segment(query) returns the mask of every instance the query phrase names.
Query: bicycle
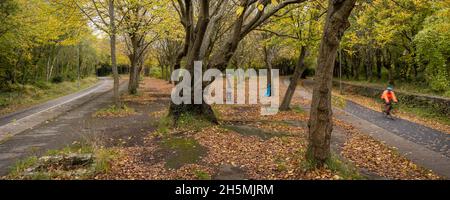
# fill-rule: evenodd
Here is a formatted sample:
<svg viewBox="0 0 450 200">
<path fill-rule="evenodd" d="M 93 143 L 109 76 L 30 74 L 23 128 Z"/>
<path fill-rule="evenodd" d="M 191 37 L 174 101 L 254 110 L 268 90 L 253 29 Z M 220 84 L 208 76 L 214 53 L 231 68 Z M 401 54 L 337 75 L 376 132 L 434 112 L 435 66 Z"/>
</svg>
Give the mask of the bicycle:
<svg viewBox="0 0 450 200">
<path fill-rule="evenodd" d="M 396 107 L 394 107 L 394 102 L 392 102 L 388 104 L 387 103 L 383 101 L 383 103 L 381 107 L 381 111 L 384 117 L 385 117 L 391 120 L 395 120 L 396 116 L 395 118 L 396 112 Z"/>
</svg>

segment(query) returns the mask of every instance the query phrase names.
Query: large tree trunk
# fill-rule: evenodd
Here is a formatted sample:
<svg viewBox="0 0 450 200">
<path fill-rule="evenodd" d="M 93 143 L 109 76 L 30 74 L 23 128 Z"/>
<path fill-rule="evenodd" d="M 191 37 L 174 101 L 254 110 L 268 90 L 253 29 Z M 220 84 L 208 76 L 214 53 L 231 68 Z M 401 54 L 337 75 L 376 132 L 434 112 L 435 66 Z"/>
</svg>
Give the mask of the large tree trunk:
<svg viewBox="0 0 450 200">
<path fill-rule="evenodd" d="M 116 34 L 115 17 L 114 4 L 114 0 L 109 0 L 109 5 L 110 25 L 111 31 L 110 36 L 110 40 L 111 60 L 112 67 L 114 82 L 113 94 L 114 98 L 114 104 L 118 107 L 120 106 L 119 91 L 119 75 L 117 66 L 116 55 Z"/>
<path fill-rule="evenodd" d="M 203 50 L 201 49 L 206 32 L 208 24 L 210 19 L 209 10 L 209 0 L 200 0 L 200 12 L 198 21 L 196 27 L 196 31 L 192 31 L 193 17 L 193 11 L 192 2 L 186 0 L 187 18 L 188 20 L 186 28 L 188 29 L 187 33 L 192 34 L 188 37 L 190 38 L 188 47 L 187 56 L 187 64 L 186 69 L 190 72 L 191 76 L 195 75 L 194 74 L 194 61 L 198 61 L 201 55 L 200 54 Z M 195 86 L 198 82 L 203 80 L 195 80 L 192 76 L 191 82 L 192 93 L 191 94 L 191 104 L 183 104 L 177 105 L 171 102 L 169 109 L 169 115 L 173 117 L 175 122 L 179 120 L 177 119 L 183 114 L 189 114 L 203 117 L 207 120 L 216 123 L 218 122 L 213 111 L 211 106 L 207 104 L 203 99 L 201 104 L 195 104 L 194 95 L 194 91 Z M 180 68 L 179 63 L 177 59 L 175 66 L 175 69 Z M 202 89 L 207 86 L 204 83 Z M 181 52 L 178 57 L 185 53 Z"/>
<path fill-rule="evenodd" d="M 333 128 L 331 98 L 333 71 L 335 61 L 340 42 L 345 31 L 350 25 L 348 18 L 355 5 L 356 0 L 329 0 L 329 7 L 322 40 L 319 51 L 318 64 L 311 108 L 310 117 L 308 125 L 309 129 L 309 144 L 307 156 L 308 158 L 319 166 L 322 166 L 330 156 L 330 141 Z"/>
<path fill-rule="evenodd" d="M 130 74 L 129 78 L 128 93 L 131 94 L 137 94 L 138 78 L 138 60 L 135 58 L 130 58 L 131 62 Z"/>
<path fill-rule="evenodd" d="M 143 55 L 139 58 L 138 70 L 136 71 L 138 72 L 137 77 L 137 88 L 139 88 L 140 83 L 141 79 L 142 71 L 145 67 L 145 57 L 147 56 Z M 142 52 L 142 54 L 145 54 L 145 52 Z"/>
<path fill-rule="evenodd" d="M 292 77 L 289 85 L 281 105 L 280 108 L 281 111 L 286 111 L 290 109 L 290 104 L 294 95 L 296 89 L 298 84 L 298 82 L 301 78 L 306 68 L 304 61 L 307 54 L 307 49 L 304 45 L 301 49 L 294 73 Z"/>
<path fill-rule="evenodd" d="M 128 55 L 131 65 L 130 72 L 128 90 L 129 94 L 137 94 L 137 90 L 139 85 L 139 71 L 141 60 L 143 56 L 143 45 L 141 41 L 141 36 L 136 35 L 133 33 L 129 35 L 130 39 L 131 47 L 131 51 L 132 51 L 130 55 Z"/>
</svg>

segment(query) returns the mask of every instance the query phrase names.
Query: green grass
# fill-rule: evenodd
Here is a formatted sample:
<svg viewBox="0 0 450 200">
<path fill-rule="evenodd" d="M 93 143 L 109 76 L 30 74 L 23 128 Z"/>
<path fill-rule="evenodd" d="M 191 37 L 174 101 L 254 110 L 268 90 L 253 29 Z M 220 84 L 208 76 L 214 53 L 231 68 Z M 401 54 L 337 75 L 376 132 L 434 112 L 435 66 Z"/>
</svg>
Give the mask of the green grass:
<svg viewBox="0 0 450 200">
<path fill-rule="evenodd" d="M 344 179 L 357 180 L 364 179 L 364 177 L 360 175 L 356 168 L 349 163 L 346 163 L 340 160 L 337 155 L 333 154 L 332 154 L 325 164 L 326 164 L 325 168 L 326 167 Z"/>
<path fill-rule="evenodd" d="M 51 156 L 66 155 L 74 153 L 79 154 L 93 154 L 95 159 L 92 165 L 86 166 L 85 171 L 81 174 L 79 178 L 84 179 L 89 179 L 97 174 L 102 173 L 106 173 L 110 170 L 111 162 L 119 157 L 117 151 L 110 149 L 102 148 L 98 148 L 90 144 L 86 143 L 81 143 L 77 142 L 72 145 L 70 145 L 64 148 L 56 150 L 50 150 L 46 152 L 44 156 Z M 57 179 L 61 177 L 65 177 L 71 171 L 49 171 L 45 170 L 36 172 L 31 175 L 25 176 L 24 172 L 29 168 L 37 165 L 40 159 L 36 156 L 32 156 L 18 161 L 12 167 L 10 172 L 7 177 L 9 179 L 19 179 L 42 180 Z"/>
<path fill-rule="evenodd" d="M 199 144 L 195 139 L 189 138 L 166 138 L 161 143 L 161 147 L 166 151 L 171 153 L 166 160 L 166 167 L 172 169 L 177 169 L 186 164 L 192 164 L 198 162 L 202 156 L 206 154 L 206 149 Z"/>
<path fill-rule="evenodd" d="M 87 88 L 97 83 L 98 79 L 94 77 L 91 77 L 80 80 L 80 89 L 77 82 L 68 82 L 70 81 L 59 83 L 60 84 L 42 82 L 36 85 L 32 85 L 18 86 L 16 90 L 11 92 L 0 92 L 0 115 L 11 113 L 18 109 L 22 109 L 28 107 L 41 103 L 79 91 Z"/>
<path fill-rule="evenodd" d="M 186 114 L 182 114 L 179 118 L 176 124 L 178 128 L 188 129 L 190 130 L 201 131 L 203 128 L 211 126 L 212 124 L 209 120 L 202 116 L 193 115 L 188 113 Z"/>
<path fill-rule="evenodd" d="M 212 176 L 208 174 L 208 173 L 201 170 L 197 170 L 196 169 L 195 174 L 197 178 L 197 179 L 202 180 L 209 180 L 213 179 L 210 177 Z"/>
<path fill-rule="evenodd" d="M 307 112 L 303 109 L 303 108 L 299 106 L 296 106 L 291 109 L 296 113 L 302 114 Z"/>
<path fill-rule="evenodd" d="M 171 128 L 172 128 L 174 123 L 173 122 L 172 118 L 169 116 L 165 116 L 161 118 L 160 119 L 157 124 L 157 130 L 155 132 L 156 135 L 161 137 L 165 136 L 169 133 Z"/>
<path fill-rule="evenodd" d="M 207 127 L 214 125 L 202 116 L 196 116 L 191 114 L 185 113 L 178 118 L 176 124 L 172 116 L 165 116 L 159 119 L 159 120 L 156 124 L 157 128 L 155 132 L 152 134 L 154 134 L 159 137 L 163 137 L 168 136 L 168 135 L 172 129 L 177 128 L 178 130 L 187 131 L 185 130 L 194 131 L 200 131 Z"/>
<path fill-rule="evenodd" d="M 72 153 L 83 154 L 87 154 L 94 153 L 95 150 L 93 146 L 85 142 L 74 142 L 73 144 L 66 147 L 62 149 L 54 150 L 48 150 L 45 155 L 50 156 L 63 155 L 67 155 Z"/>
<path fill-rule="evenodd" d="M 404 112 L 413 114 L 419 117 L 426 119 L 430 119 L 438 122 L 443 124 L 450 125 L 450 118 L 442 114 L 440 114 L 434 110 L 430 108 L 417 107 L 413 107 L 400 103 L 396 105 L 395 104 L 394 109 L 399 110 Z"/>
<path fill-rule="evenodd" d="M 109 172 L 111 167 L 111 163 L 119 157 L 119 155 L 116 151 L 109 149 L 102 148 L 97 150 L 96 150 L 94 154 L 95 156 L 95 160 L 93 166 L 93 171 L 95 174 L 98 173 L 107 173 Z"/>
<path fill-rule="evenodd" d="M 275 161 L 276 163 L 276 167 L 278 171 L 287 171 L 288 169 L 288 165 L 287 167 L 286 163 L 284 159 L 277 158 Z"/>
<path fill-rule="evenodd" d="M 125 117 L 136 114 L 136 112 L 134 108 L 131 108 L 126 105 L 121 105 L 123 106 L 118 107 L 114 105 L 109 106 L 109 107 L 101 109 L 96 112 L 95 112 L 93 116 L 99 118 L 121 117 Z"/>
<path fill-rule="evenodd" d="M 12 166 L 10 172 L 8 176 L 11 177 L 17 177 L 21 175 L 25 170 L 33 166 L 38 163 L 38 159 L 36 156 L 32 156 L 18 161 Z"/>
<path fill-rule="evenodd" d="M 330 170 L 334 173 L 338 175 L 341 179 L 348 180 L 361 180 L 366 179 L 358 172 L 357 168 L 350 163 L 342 161 L 339 157 L 339 156 L 333 153 L 332 153 L 330 157 L 331 158 L 328 158 L 323 167 L 324 167 Z M 318 165 L 316 161 L 309 159 L 307 159 L 301 163 L 303 170 L 308 171 L 315 169 Z M 307 158 L 311 157 L 307 155 L 306 158 Z"/>
</svg>

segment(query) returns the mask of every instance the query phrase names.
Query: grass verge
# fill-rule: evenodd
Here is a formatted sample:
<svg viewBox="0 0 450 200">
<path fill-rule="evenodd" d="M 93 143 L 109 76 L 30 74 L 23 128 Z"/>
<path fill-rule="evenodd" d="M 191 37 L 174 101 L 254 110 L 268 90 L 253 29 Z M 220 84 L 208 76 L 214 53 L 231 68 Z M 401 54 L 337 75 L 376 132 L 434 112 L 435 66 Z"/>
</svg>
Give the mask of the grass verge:
<svg viewBox="0 0 450 200">
<path fill-rule="evenodd" d="M 46 166 L 32 173 L 29 173 L 29 169 L 42 164 L 40 158 L 36 156 L 33 156 L 20 160 L 13 165 L 9 174 L 4 179 L 23 180 L 43 180 L 88 179 L 93 179 L 97 174 L 106 173 L 110 170 L 111 163 L 120 156 L 116 150 L 99 147 L 84 143 L 75 143 L 60 150 L 50 150 L 43 155 L 46 156 L 67 156 L 71 154 L 91 154 L 93 157 L 93 162 L 89 165 L 69 170 L 60 168 L 57 166 Z"/>
<path fill-rule="evenodd" d="M 127 117 L 136 114 L 136 110 L 135 112 L 134 108 L 131 108 L 126 105 L 124 105 L 120 107 L 114 106 L 116 105 L 112 105 L 107 108 L 104 108 L 99 110 L 93 114 L 94 117 L 99 118 L 112 118 Z"/>
<path fill-rule="evenodd" d="M 10 92 L 0 92 L 0 115 L 5 115 L 16 111 L 22 109 L 48 101 L 54 99 L 73 93 L 77 92 L 92 86 L 98 82 L 98 79 L 94 77 L 91 77 L 80 80 L 80 86 L 78 89 L 78 83 L 76 82 L 48 83 L 42 83 L 35 85 L 27 85 L 18 87 L 17 90 Z"/>
<path fill-rule="evenodd" d="M 333 153 L 332 153 L 330 157 L 326 161 L 323 167 L 330 170 L 337 175 L 336 179 L 351 180 L 364 180 L 365 178 L 358 172 L 357 168 L 350 163 L 346 162 L 345 162 L 337 155 Z M 308 160 L 309 156 L 306 156 L 306 158 L 301 165 L 304 171 L 310 171 L 316 169 L 318 165 L 314 160 L 309 159 Z"/>
</svg>

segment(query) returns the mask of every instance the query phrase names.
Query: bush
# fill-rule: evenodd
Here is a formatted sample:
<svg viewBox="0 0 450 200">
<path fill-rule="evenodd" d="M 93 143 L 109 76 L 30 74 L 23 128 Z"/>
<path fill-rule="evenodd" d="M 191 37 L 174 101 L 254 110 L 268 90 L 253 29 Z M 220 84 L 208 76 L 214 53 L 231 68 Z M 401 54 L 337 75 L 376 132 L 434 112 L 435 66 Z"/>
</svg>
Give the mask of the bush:
<svg viewBox="0 0 450 200">
<path fill-rule="evenodd" d="M 71 81 L 69 82 L 73 82 L 77 80 L 78 79 L 78 75 L 74 74 L 68 74 L 65 79 L 66 80 Z"/>
<path fill-rule="evenodd" d="M 315 75 L 315 69 L 313 68 L 306 68 L 302 76 L 302 78 L 310 77 Z"/>
<path fill-rule="evenodd" d="M 97 68 L 96 71 L 97 76 L 101 77 L 105 77 L 111 75 L 112 75 L 112 68 L 110 64 L 104 63 L 102 63 L 100 68 Z M 119 75 L 120 74 L 128 74 L 129 72 L 129 67 L 131 66 L 121 64 L 117 66 Z"/>
<path fill-rule="evenodd" d="M 162 72 L 161 68 L 150 68 L 150 77 L 157 78 L 159 79 L 164 77 L 162 77 Z"/>
<path fill-rule="evenodd" d="M 112 72 L 111 66 L 108 64 L 101 64 L 101 67 L 97 69 L 97 76 L 102 77 L 104 77 L 110 75 Z"/>
<path fill-rule="evenodd" d="M 61 83 L 65 80 L 64 79 L 62 76 L 57 76 L 53 78 L 52 78 L 51 82 L 56 84 Z"/>
<path fill-rule="evenodd" d="M 285 58 L 281 58 L 277 60 L 276 60 L 273 65 L 273 69 L 279 69 L 280 71 L 280 75 L 284 76 L 288 75 L 292 75 L 294 72 L 296 65 L 296 60 L 294 59 Z"/>
</svg>

